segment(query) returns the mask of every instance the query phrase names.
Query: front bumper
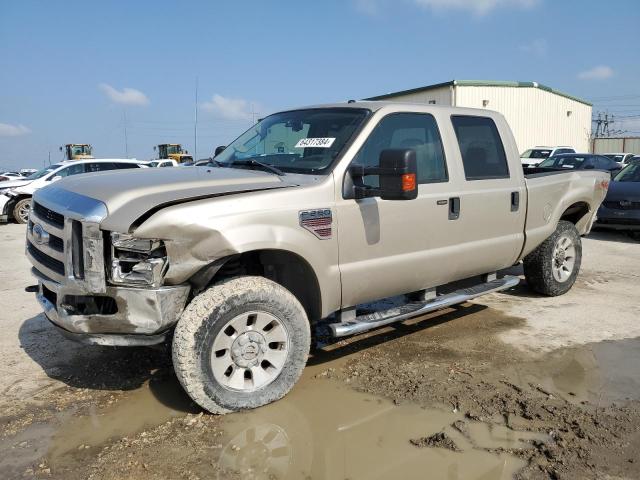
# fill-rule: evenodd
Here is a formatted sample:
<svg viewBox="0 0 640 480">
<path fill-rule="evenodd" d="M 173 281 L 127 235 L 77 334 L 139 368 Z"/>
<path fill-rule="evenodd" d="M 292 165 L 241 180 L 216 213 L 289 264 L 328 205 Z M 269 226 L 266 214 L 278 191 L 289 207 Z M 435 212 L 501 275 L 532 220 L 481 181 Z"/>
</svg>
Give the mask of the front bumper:
<svg viewBox="0 0 640 480">
<path fill-rule="evenodd" d="M 594 227 L 606 229 L 619 230 L 640 230 L 640 210 L 630 210 L 614 209 L 601 206 L 597 214 L 597 219 Z"/>
<path fill-rule="evenodd" d="M 9 215 L 8 206 L 11 199 L 11 198 L 3 194 L 0 194 L 0 223 L 4 223 L 8 222 Z"/>
<path fill-rule="evenodd" d="M 33 268 L 32 272 L 39 282 L 36 296 L 47 318 L 67 337 L 73 340 L 89 344 L 115 346 L 154 345 L 162 342 L 171 328 L 178 320 L 186 304 L 190 287 L 181 285 L 149 289 L 107 286 L 105 294 L 95 295 L 78 290 L 73 286 L 67 286 L 49 279 Z M 96 300 L 113 299 L 106 302 L 100 302 L 100 305 L 108 304 L 108 308 L 103 308 L 102 312 L 86 312 L 88 308 L 95 308 Z"/>
</svg>

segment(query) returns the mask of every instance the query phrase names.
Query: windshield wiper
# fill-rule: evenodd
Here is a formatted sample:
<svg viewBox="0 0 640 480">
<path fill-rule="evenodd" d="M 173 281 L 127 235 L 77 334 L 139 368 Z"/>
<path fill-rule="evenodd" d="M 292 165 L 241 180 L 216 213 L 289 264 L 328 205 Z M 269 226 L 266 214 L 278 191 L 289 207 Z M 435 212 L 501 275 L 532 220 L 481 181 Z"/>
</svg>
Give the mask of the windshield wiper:
<svg viewBox="0 0 640 480">
<path fill-rule="evenodd" d="M 275 174 L 279 176 L 285 176 L 285 173 L 276 167 L 272 165 L 258 161 L 254 159 L 248 159 L 244 160 L 235 160 L 228 165 L 232 167 L 235 165 L 242 166 L 256 166 Z"/>
</svg>

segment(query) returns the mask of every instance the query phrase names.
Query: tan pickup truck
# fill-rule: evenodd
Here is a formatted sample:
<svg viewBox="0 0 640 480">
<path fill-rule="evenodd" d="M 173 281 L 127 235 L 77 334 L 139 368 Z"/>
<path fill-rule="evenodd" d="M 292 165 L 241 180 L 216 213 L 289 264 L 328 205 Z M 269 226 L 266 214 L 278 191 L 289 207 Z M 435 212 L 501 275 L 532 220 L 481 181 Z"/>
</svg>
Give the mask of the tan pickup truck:
<svg viewBox="0 0 640 480">
<path fill-rule="evenodd" d="M 351 102 L 286 111 L 266 117 L 217 154 L 209 166 L 106 173 L 71 177 L 35 193 L 28 227 L 26 251 L 39 282 L 37 297 L 49 320 L 66 336 L 93 345 L 151 345 L 171 340 L 176 374 L 191 398 L 205 409 L 217 413 L 257 407 L 279 399 L 292 388 L 304 368 L 315 331 L 321 328 L 335 338 L 361 332 L 517 285 L 518 277 L 496 275 L 500 270 L 523 261 L 527 284 L 540 294 L 559 295 L 571 289 L 581 265 L 581 236 L 588 232 L 608 188 L 609 172 L 573 171 L 524 175 L 515 141 L 503 116 L 492 111 L 382 102 Z M 472 278 L 471 286 L 452 290 L 451 282 Z M 377 300 L 395 298 L 383 310 L 371 310 Z"/>
</svg>

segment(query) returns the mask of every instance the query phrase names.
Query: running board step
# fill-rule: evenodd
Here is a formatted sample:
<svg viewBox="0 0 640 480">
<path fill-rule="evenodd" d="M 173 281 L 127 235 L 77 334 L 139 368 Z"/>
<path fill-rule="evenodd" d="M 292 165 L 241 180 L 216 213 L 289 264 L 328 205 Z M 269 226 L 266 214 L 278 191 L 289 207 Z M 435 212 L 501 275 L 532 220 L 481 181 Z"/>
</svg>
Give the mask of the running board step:
<svg viewBox="0 0 640 480">
<path fill-rule="evenodd" d="M 342 337 L 360 333 L 376 328 L 417 316 L 440 309 L 449 307 L 489 293 L 501 291 L 518 285 L 520 278 L 515 276 L 506 276 L 501 278 L 478 284 L 468 288 L 464 288 L 447 294 L 441 295 L 428 302 L 412 302 L 386 310 L 358 316 L 353 320 L 328 325 L 333 337 Z"/>
</svg>

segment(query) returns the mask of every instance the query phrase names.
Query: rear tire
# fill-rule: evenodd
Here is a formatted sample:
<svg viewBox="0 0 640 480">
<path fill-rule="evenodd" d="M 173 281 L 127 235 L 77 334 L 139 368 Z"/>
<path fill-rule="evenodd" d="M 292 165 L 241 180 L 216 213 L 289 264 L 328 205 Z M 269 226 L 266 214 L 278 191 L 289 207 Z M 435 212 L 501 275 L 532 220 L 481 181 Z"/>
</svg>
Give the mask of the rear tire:
<svg viewBox="0 0 640 480">
<path fill-rule="evenodd" d="M 550 296 L 557 296 L 566 293 L 574 284 L 581 265 L 582 249 L 580 235 L 572 222 L 560 220 L 553 234 L 528 255 L 524 259 L 523 263 L 525 277 L 530 288 L 536 292 Z"/>
<path fill-rule="evenodd" d="M 25 224 L 28 222 L 29 214 L 30 210 L 31 198 L 24 198 L 16 203 L 13 209 L 13 216 L 16 222 L 20 224 Z"/>
<path fill-rule="evenodd" d="M 255 408 L 278 400 L 288 393 L 300 376 L 307 360 L 311 339 L 309 323 L 304 309 L 298 300 L 284 287 L 263 277 L 246 276 L 226 280 L 208 289 L 193 299 L 182 314 L 174 332 L 172 354 L 175 372 L 181 384 L 188 394 L 198 405 L 212 413 L 221 414 L 233 411 Z"/>
</svg>

